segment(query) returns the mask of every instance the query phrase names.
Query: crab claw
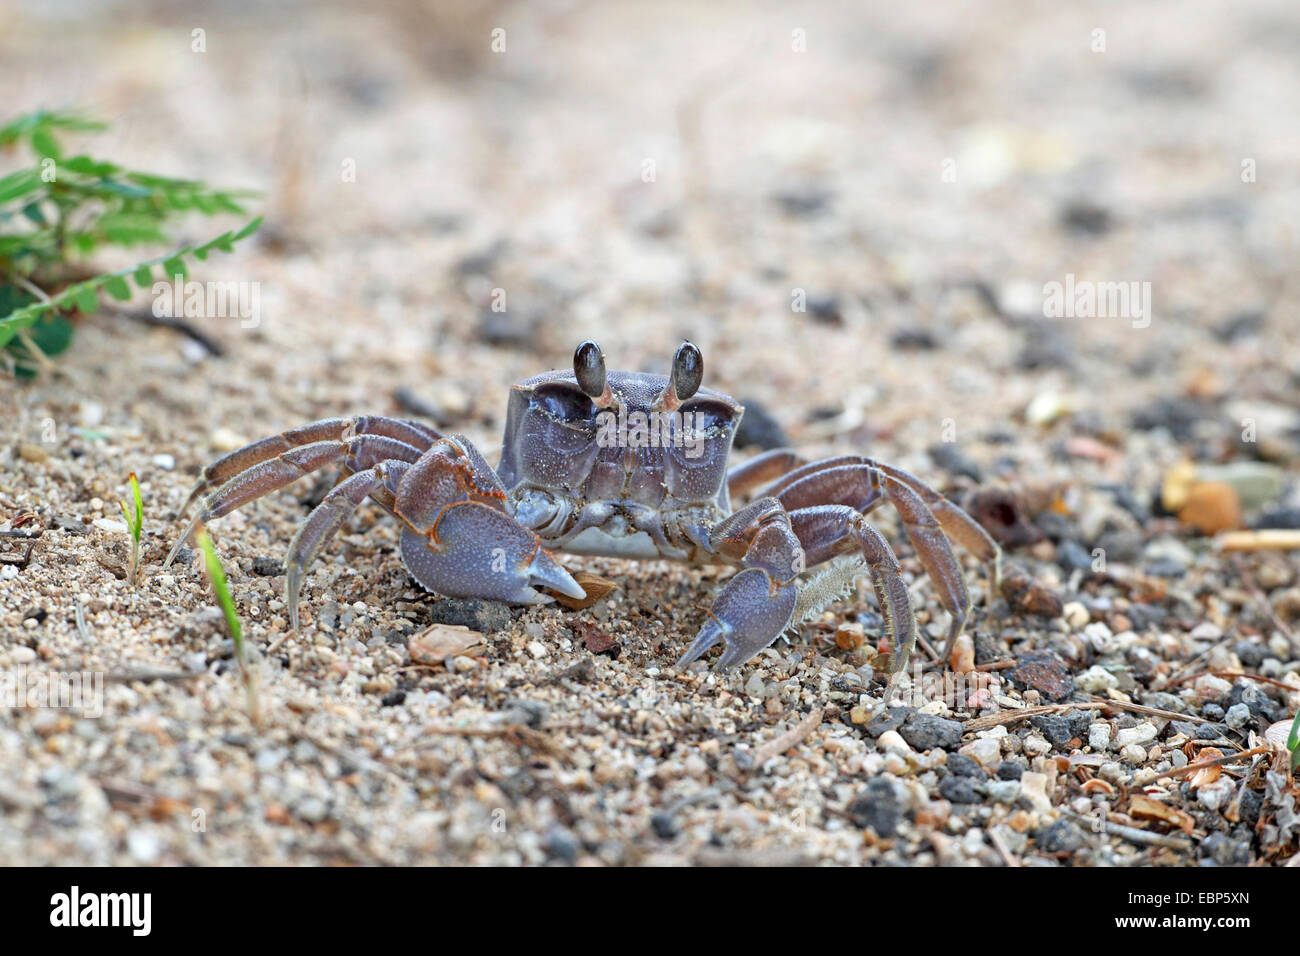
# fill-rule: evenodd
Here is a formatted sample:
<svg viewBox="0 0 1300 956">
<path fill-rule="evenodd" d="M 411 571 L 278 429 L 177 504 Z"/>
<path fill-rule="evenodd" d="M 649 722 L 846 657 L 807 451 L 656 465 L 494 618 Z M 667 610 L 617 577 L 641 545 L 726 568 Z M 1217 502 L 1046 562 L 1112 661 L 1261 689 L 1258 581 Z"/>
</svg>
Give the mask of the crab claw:
<svg viewBox="0 0 1300 956">
<path fill-rule="evenodd" d="M 452 597 L 473 597 L 525 604 L 548 603 L 554 598 L 535 589 L 540 585 L 579 600 L 585 597 L 585 591 L 562 565 L 543 547 L 537 535 L 518 524 L 510 516 L 487 505 L 470 501 L 460 501 L 444 507 L 427 532 L 409 528 L 402 533 L 402 558 L 409 572 L 424 588 Z"/>
<path fill-rule="evenodd" d="M 774 587 L 768 573 L 760 568 L 748 568 L 731 577 L 719 592 L 709 612 L 710 616 L 687 651 L 680 659 L 677 666 L 683 667 L 698 659 L 721 640 L 725 649 L 717 661 L 717 668 L 723 670 L 748 660 L 775 641 L 789 624 L 796 604 L 797 588 L 793 582 Z"/>
</svg>

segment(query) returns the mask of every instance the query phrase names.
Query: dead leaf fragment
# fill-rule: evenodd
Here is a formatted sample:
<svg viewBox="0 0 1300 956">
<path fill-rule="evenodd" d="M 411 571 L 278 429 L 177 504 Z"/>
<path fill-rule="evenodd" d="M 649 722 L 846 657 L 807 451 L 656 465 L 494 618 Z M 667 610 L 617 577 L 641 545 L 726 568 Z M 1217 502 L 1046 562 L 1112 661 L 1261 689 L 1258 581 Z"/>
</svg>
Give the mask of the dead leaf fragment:
<svg viewBox="0 0 1300 956">
<path fill-rule="evenodd" d="M 1140 794 L 1133 794 L 1130 799 L 1128 814 L 1136 819 L 1154 820 L 1166 823 L 1187 833 L 1191 832 L 1195 824 L 1194 818 L 1187 813 Z"/>
<path fill-rule="evenodd" d="M 586 571 L 579 571 L 572 575 L 586 593 L 585 598 L 577 599 L 557 593 L 555 597 L 556 601 L 563 606 L 575 610 L 581 610 L 591 607 L 606 596 L 614 591 L 618 586 L 617 582 Z"/>
<path fill-rule="evenodd" d="M 1221 771 L 1221 766 L 1215 765 L 1201 768 L 1195 771 L 1191 776 L 1189 782 L 1193 789 L 1213 783 L 1219 778 Z M 1192 761 L 1192 765 L 1202 760 L 1207 761 L 1224 757 L 1220 749 L 1212 747 L 1204 747 L 1198 752 L 1196 761 Z"/>
<path fill-rule="evenodd" d="M 462 656 L 483 648 L 484 634 L 464 626 L 456 625 L 436 624 L 410 639 L 409 650 L 412 660 L 417 663 L 428 664 L 440 664 L 448 657 Z"/>
</svg>

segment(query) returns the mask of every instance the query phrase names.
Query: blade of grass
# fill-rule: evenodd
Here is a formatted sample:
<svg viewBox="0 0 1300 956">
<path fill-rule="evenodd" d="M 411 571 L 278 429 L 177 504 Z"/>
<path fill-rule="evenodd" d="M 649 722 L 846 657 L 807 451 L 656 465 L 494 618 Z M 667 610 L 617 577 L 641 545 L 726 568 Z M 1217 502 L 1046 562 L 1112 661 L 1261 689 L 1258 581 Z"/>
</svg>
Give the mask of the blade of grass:
<svg viewBox="0 0 1300 956">
<path fill-rule="evenodd" d="M 241 622 L 231 594 L 225 572 L 209 536 L 205 529 L 200 529 L 196 536 L 196 541 L 203 552 L 208 578 L 222 610 L 235 647 L 235 656 L 246 691 L 250 717 L 255 726 L 261 726 L 260 706 L 254 676 L 246 658 L 246 651 Z"/>
</svg>

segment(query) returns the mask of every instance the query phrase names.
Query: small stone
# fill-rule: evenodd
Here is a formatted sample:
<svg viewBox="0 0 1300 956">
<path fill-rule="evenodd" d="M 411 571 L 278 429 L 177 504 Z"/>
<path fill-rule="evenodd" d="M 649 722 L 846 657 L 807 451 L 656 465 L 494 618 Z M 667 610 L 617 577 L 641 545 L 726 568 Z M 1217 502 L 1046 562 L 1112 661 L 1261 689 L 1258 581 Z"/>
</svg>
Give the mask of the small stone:
<svg viewBox="0 0 1300 956">
<path fill-rule="evenodd" d="M 1157 737 L 1157 728 L 1149 722 L 1143 722 L 1134 727 L 1119 730 L 1115 738 L 1116 745 L 1121 748 L 1131 745 L 1148 743 Z"/>
<path fill-rule="evenodd" d="M 1237 494 L 1231 485 L 1223 482 L 1199 482 L 1190 488 L 1185 502 L 1178 512 L 1179 522 L 1195 528 L 1203 534 L 1207 535 L 1242 527 L 1242 508 Z"/>
<path fill-rule="evenodd" d="M 779 421 L 756 399 L 749 397 L 742 401 L 745 413 L 735 433 L 734 445 L 739 448 L 755 447 L 761 450 L 769 450 L 789 446 L 789 441 Z"/>
<path fill-rule="evenodd" d="M 1110 748 L 1112 729 L 1110 723 L 1106 721 L 1099 721 L 1090 724 L 1088 737 L 1089 747 L 1098 754 L 1106 751 Z"/>
<path fill-rule="evenodd" d="M 1053 748 L 1051 743 L 1042 736 L 1036 733 L 1029 733 L 1023 740 L 1023 748 L 1025 753 L 1030 756 L 1042 756 L 1051 752 Z"/>
<path fill-rule="evenodd" d="M 1089 623 L 1091 616 L 1086 606 L 1079 602 L 1074 601 L 1066 603 L 1061 614 L 1069 627 L 1074 630 L 1079 630 Z"/>
<path fill-rule="evenodd" d="M 835 632 L 835 642 L 837 647 L 843 650 L 851 650 L 862 646 L 865 640 L 863 625 L 857 622 L 850 622 L 841 625 Z"/>
<path fill-rule="evenodd" d="M 175 457 L 169 454 L 161 453 L 153 456 L 151 460 L 154 466 L 166 471 L 170 471 L 174 469 L 175 465 Z"/>
<path fill-rule="evenodd" d="M 1008 759 L 1000 762 L 997 768 L 997 775 L 999 779 L 1006 780 L 1020 780 L 1026 769 L 1026 765 L 1021 761 L 1017 759 Z"/>
<path fill-rule="evenodd" d="M 266 556 L 259 556 L 254 559 L 252 567 L 253 573 L 260 576 L 278 576 L 286 573 L 282 562 L 274 558 Z"/>
<path fill-rule="evenodd" d="M 567 863 L 576 863 L 580 847 L 578 842 L 572 832 L 563 827 L 557 825 L 551 827 L 547 832 L 543 841 L 543 847 L 549 856 Z"/>
<path fill-rule="evenodd" d="M 1040 850 L 1047 853 L 1072 853 L 1083 846 L 1086 838 L 1084 834 L 1077 825 L 1068 820 L 1059 820 L 1035 835 L 1036 842 Z"/>
<path fill-rule="evenodd" d="M 1080 689 L 1090 693 L 1097 694 L 1103 693 L 1109 689 L 1118 687 L 1119 681 L 1117 677 L 1102 667 L 1095 664 L 1077 676 L 1076 681 Z"/>
<path fill-rule="evenodd" d="M 209 440 L 213 449 L 218 452 L 230 452 L 241 448 L 249 443 L 248 438 L 222 426 L 212 433 Z"/>
<path fill-rule="evenodd" d="M 745 693 L 752 698 L 759 699 L 763 698 L 766 685 L 762 678 L 756 673 L 752 673 L 744 687 Z"/>
<path fill-rule="evenodd" d="M 923 751 L 939 747 L 948 750 L 956 750 L 960 744 L 962 733 L 962 725 L 956 721 L 921 713 L 914 713 L 900 726 L 899 733 L 911 746 Z"/>
<path fill-rule="evenodd" d="M 1051 801 L 1046 792 L 1048 779 L 1046 774 L 1038 772 L 1024 772 L 1020 778 L 1021 794 L 1029 803 L 1034 810 L 1043 813 L 1051 811 L 1052 807 Z"/>
<path fill-rule="evenodd" d="M 1020 779 L 1006 780 L 999 779 L 987 782 L 985 788 L 991 799 L 998 803 L 1009 805 L 1014 805 L 1021 795 L 1022 789 Z"/>
<path fill-rule="evenodd" d="M 901 735 L 896 731 L 890 730 L 880 735 L 877 740 L 877 748 L 883 751 L 896 751 L 904 753 L 913 753 L 912 749 Z"/>
<path fill-rule="evenodd" d="M 484 634 L 494 634 L 510 626 L 514 619 L 511 607 L 503 602 L 482 600 L 475 598 L 440 598 L 429 605 L 431 622 L 466 627 Z"/>
<path fill-rule="evenodd" d="M 980 803 L 981 798 L 976 789 L 975 781 L 969 777 L 950 774 L 941 780 L 938 789 L 940 795 L 953 803 Z"/>
<path fill-rule="evenodd" d="M 1239 703 L 1232 706 L 1227 710 L 1225 720 L 1228 727 L 1235 730 L 1242 730 L 1250 721 L 1252 716 L 1250 708 L 1246 703 Z"/>
<path fill-rule="evenodd" d="M 1001 749 L 998 740 L 986 738 L 979 738 L 960 748 L 960 753 L 969 757 L 985 768 L 994 768 L 999 764 Z"/>
<path fill-rule="evenodd" d="M 1134 744 L 1130 744 L 1121 748 L 1120 755 L 1121 759 L 1127 763 L 1136 765 L 1145 763 L 1148 757 L 1146 750 L 1141 746 Z"/>
<path fill-rule="evenodd" d="M 1048 700 L 1059 701 L 1074 692 L 1074 684 L 1069 666 L 1059 657 L 1050 651 L 1028 651 L 1017 657 L 1017 666 L 1007 672 L 1010 679 L 1024 690 L 1036 690 Z"/>
<path fill-rule="evenodd" d="M 126 839 L 127 849 L 132 858 L 140 864 L 149 865 L 157 861 L 162 851 L 162 843 L 158 836 L 150 830 L 144 829 L 134 829 L 128 832 Z"/>
<path fill-rule="evenodd" d="M 49 453 L 46 449 L 39 445 L 31 443 L 24 443 L 19 446 L 19 455 L 26 461 L 33 463 L 43 463 L 49 459 Z"/>
<path fill-rule="evenodd" d="M 949 754 L 943 768 L 950 773 L 959 776 L 971 777 L 983 780 L 985 774 L 980 764 L 971 757 L 960 753 Z"/>
<path fill-rule="evenodd" d="M 870 719 L 870 713 L 867 708 L 860 706 L 856 706 L 850 710 L 850 721 L 854 724 L 864 724 Z"/>
<path fill-rule="evenodd" d="M 861 829 L 871 828 L 881 839 L 895 837 L 902 816 L 902 810 L 895 789 L 888 780 L 877 777 L 869 781 L 865 788 L 848 807 L 848 817 Z"/>
<path fill-rule="evenodd" d="M 664 840 L 671 840 L 679 834 L 679 828 L 674 817 L 665 811 L 657 811 L 651 815 L 651 826 L 657 837 Z"/>
<path fill-rule="evenodd" d="M 539 660 L 547 656 L 549 652 L 545 646 L 540 642 L 535 640 L 529 642 L 527 646 L 528 653 L 535 659 Z"/>
<path fill-rule="evenodd" d="M 37 654 L 35 650 L 24 645 L 19 645 L 11 649 L 9 656 L 12 663 L 16 665 L 23 665 L 31 663 L 36 660 Z"/>
<path fill-rule="evenodd" d="M 905 707 L 888 707 L 873 718 L 865 725 L 864 730 L 871 736 L 879 737 L 889 731 L 896 731 L 910 715 L 915 712 L 913 708 Z"/>
</svg>

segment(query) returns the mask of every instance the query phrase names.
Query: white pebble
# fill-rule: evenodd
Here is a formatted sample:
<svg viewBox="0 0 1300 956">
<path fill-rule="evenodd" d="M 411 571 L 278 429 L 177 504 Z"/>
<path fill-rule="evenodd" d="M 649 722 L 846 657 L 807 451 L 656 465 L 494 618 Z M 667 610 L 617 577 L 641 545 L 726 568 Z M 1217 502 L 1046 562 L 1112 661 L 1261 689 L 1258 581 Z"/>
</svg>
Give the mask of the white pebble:
<svg viewBox="0 0 1300 956">
<path fill-rule="evenodd" d="M 1108 689 L 1117 687 L 1119 682 L 1115 676 L 1100 666 L 1094 665 L 1083 672 L 1075 679 L 1080 688 L 1090 693 L 1102 693 Z"/>
<path fill-rule="evenodd" d="M 1109 749 L 1112 729 L 1110 723 L 1103 721 L 1091 723 L 1089 730 L 1089 746 L 1095 752 L 1101 753 Z"/>
</svg>

